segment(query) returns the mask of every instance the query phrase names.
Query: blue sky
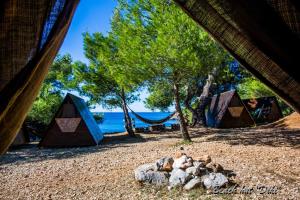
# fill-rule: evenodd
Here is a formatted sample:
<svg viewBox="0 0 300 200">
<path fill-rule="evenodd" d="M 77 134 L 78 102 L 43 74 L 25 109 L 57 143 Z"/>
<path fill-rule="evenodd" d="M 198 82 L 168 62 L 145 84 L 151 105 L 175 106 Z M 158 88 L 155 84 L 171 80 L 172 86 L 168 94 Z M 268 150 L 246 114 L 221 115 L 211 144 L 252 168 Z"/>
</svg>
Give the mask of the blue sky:
<svg viewBox="0 0 300 200">
<path fill-rule="evenodd" d="M 115 0 L 81 0 L 79 4 L 73 19 L 72 23 L 62 46 L 59 52 L 61 54 L 70 53 L 74 61 L 75 60 L 80 60 L 87 63 L 87 59 L 84 57 L 83 50 L 83 42 L 82 33 L 87 31 L 92 33 L 97 32 L 107 33 L 110 29 L 110 18 L 112 17 L 113 11 L 117 3 Z M 140 102 L 136 102 L 131 105 L 131 107 L 134 111 L 143 112 L 147 112 L 151 110 L 144 108 L 143 100 L 147 97 L 147 91 L 142 91 L 140 96 L 141 100 Z M 105 112 L 110 111 L 102 108 L 101 106 L 97 106 L 93 111 L 101 112 Z M 114 109 L 113 111 L 117 112 L 121 112 L 121 109 Z M 71 93 L 77 94 L 75 91 Z"/>
</svg>

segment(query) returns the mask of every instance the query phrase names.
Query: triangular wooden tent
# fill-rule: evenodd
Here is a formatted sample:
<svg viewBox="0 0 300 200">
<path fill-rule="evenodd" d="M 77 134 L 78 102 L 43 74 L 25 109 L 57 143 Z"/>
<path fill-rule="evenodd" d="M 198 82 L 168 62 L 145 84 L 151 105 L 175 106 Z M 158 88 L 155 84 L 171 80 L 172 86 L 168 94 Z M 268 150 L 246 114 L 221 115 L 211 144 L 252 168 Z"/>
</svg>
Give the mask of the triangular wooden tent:
<svg viewBox="0 0 300 200">
<path fill-rule="evenodd" d="M 45 132 L 44 137 L 41 141 L 39 145 L 45 147 L 63 147 L 82 146 L 86 146 L 97 145 L 103 138 L 103 134 L 100 130 L 95 120 L 84 101 L 84 100 L 71 94 L 67 94 L 63 102 L 55 116 L 52 120 L 47 131 Z"/>
<path fill-rule="evenodd" d="M 243 102 L 246 107 L 257 124 L 258 123 L 268 123 L 276 121 L 283 117 L 281 110 L 276 97 L 275 96 L 271 96 L 269 97 L 263 97 L 259 98 L 247 99 L 243 100 Z"/>
<path fill-rule="evenodd" d="M 248 127 L 256 125 L 250 114 L 247 110 L 239 96 L 236 91 L 227 91 L 229 92 L 225 92 L 218 95 L 213 96 L 210 106 L 207 113 L 207 124 L 209 127 L 222 128 L 233 128 Z"/>
</svg>

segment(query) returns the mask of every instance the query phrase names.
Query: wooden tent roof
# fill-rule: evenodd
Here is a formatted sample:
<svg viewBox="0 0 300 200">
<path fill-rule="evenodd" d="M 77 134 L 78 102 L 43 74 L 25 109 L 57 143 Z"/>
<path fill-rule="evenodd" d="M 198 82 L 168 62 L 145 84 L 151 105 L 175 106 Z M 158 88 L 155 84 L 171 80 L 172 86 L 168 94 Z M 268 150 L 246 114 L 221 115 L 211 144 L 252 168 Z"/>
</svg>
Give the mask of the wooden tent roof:
<svg viewBox="0 0 300 200">
<path fill-rule="evenodd" d="M 223 128 L 232 128 L 247 127 L 255 125 L 255 123 L 240 98 L 236 91 L 232 90 L 234 91 L 229 91 L 222 93 L 218 95 L 214 95 L 211 101 L 207 116 L 207 122 L 208 126 L 212 127 Z"/>
</svg>

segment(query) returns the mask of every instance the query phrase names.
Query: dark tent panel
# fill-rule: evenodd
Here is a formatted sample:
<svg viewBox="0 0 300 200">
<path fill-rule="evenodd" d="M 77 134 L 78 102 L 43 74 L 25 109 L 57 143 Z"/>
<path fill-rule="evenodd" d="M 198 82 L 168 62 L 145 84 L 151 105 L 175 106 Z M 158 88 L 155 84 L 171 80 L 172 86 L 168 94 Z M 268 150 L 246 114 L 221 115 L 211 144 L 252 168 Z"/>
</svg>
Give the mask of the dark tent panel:
<svg viewBox="0 0 300 200">
<path fill-rule="evenodd" d="M 299 112 L 300 110 L 300 77 L 296 70 L 300 65 L 299 53 L 300 39 L 300 5 L 299 0 L 286 0 L 282 1 L 276 0 L 175 0 L 179 6 L 200 25 L 206 30 L 237 60 L 256 77 L 276 93 L 292 107 Z"/>
<path fill-rule="evenodd" d="M 209 127 L 222 128 L 233 128 L 248 127 L 256 125 L 243 103 L 236 91 L 227 91 L 229 92 L 225 92 L 218 95 L 213 96 L 210 106 L 207 113 L 207 124 Z"/>
<path fill-rule="evenodd" d="M 23 128 L 21 128 L 16 137 L 11 145 L 11 147 L 15 147 L 26 144 L 30 142 L 30 137 L 28 132 Z"/>
<path fill-rule="evenodd" d="M 39 145 L 45 147 L 65 147 L 86 146 L 97 145 L 103 138 L 103 134 L 100 130 L 93 116 L 89 110 L 83 99 L 82 99 L 71 94 L 67 94 L 63 102 L 55 116 L 49 126 L 48 130 L 45 132 L 44 137 L 41 141 Z"/>
<path fill-rule="evenodd" d="M 283 117 L 282 113 L 280 108 L 276 97 L 272 96 L 273 97 L 264 97 L 260 98 L 248 99 L 243 100 L 243 102 L 246 107 L 257 124 L 262 123 L 268 123 L 276 121 Z"/>
</svg>

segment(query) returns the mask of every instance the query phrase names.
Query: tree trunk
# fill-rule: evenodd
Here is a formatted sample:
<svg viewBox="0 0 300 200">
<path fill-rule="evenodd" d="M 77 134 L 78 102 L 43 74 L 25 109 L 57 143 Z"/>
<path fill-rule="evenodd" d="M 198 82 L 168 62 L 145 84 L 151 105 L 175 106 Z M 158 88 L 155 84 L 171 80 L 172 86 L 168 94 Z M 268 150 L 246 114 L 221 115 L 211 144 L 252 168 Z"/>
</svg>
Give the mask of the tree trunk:
<svg viewBox="0 0 300 200">
<path fill-rule="evenodd" d="M 192 113 L 192 123 L 190 124 L 193 128 L 197 123 L 198 121 L 196 109 L 193 109 L 191 105 L 192 97 L 193 99 L 194 94 L 189 86 L 187 89 L 186 97 L 184 101 L 184 104 L 187 109 Z"/>
<path fill-rule="evenodd" d="M 196 109 L 196 117 L 199 123 L 201 122 L 203 126 L 207 126 L 206 116 L 205 115 L 205 109 L 207 105 L 208 105 L 210 101 L 209 92 L 210 92 L 211 86 L 213 82 L 217 72 L 217 68 L 214 68 L 211 74 L 209 74 L 207 80 L 206 79 L 206 84 L 204 85 L 203 90 L 200 96 L 201 97 L 198 97 L 199 102 Z"/>
<path fill-rule="evenodd" d="M 182 136 L 185 141 L 191 141 L 191 139 L 188 132 L 186 122 L 185 124 L 185 120 L 181 109 L 179 97 L 179 91 L 178 84 L 174 84 L 174 94 L 175 104 L 175 108 L 178 114 L 180 124 L 180 128 Z"/>
<path fill-rule="evenodd" d="M 131 119 L 130 117 L 127 106 L 125 93 L 123 89 L 122 90 L 121 98 L 122 100 L 122 107 L 124 115 L 125 123 L 125 128 L 129 136 L 134 137 L 135 137 L 134 130 L 133 132 Z"/>
</svg>

